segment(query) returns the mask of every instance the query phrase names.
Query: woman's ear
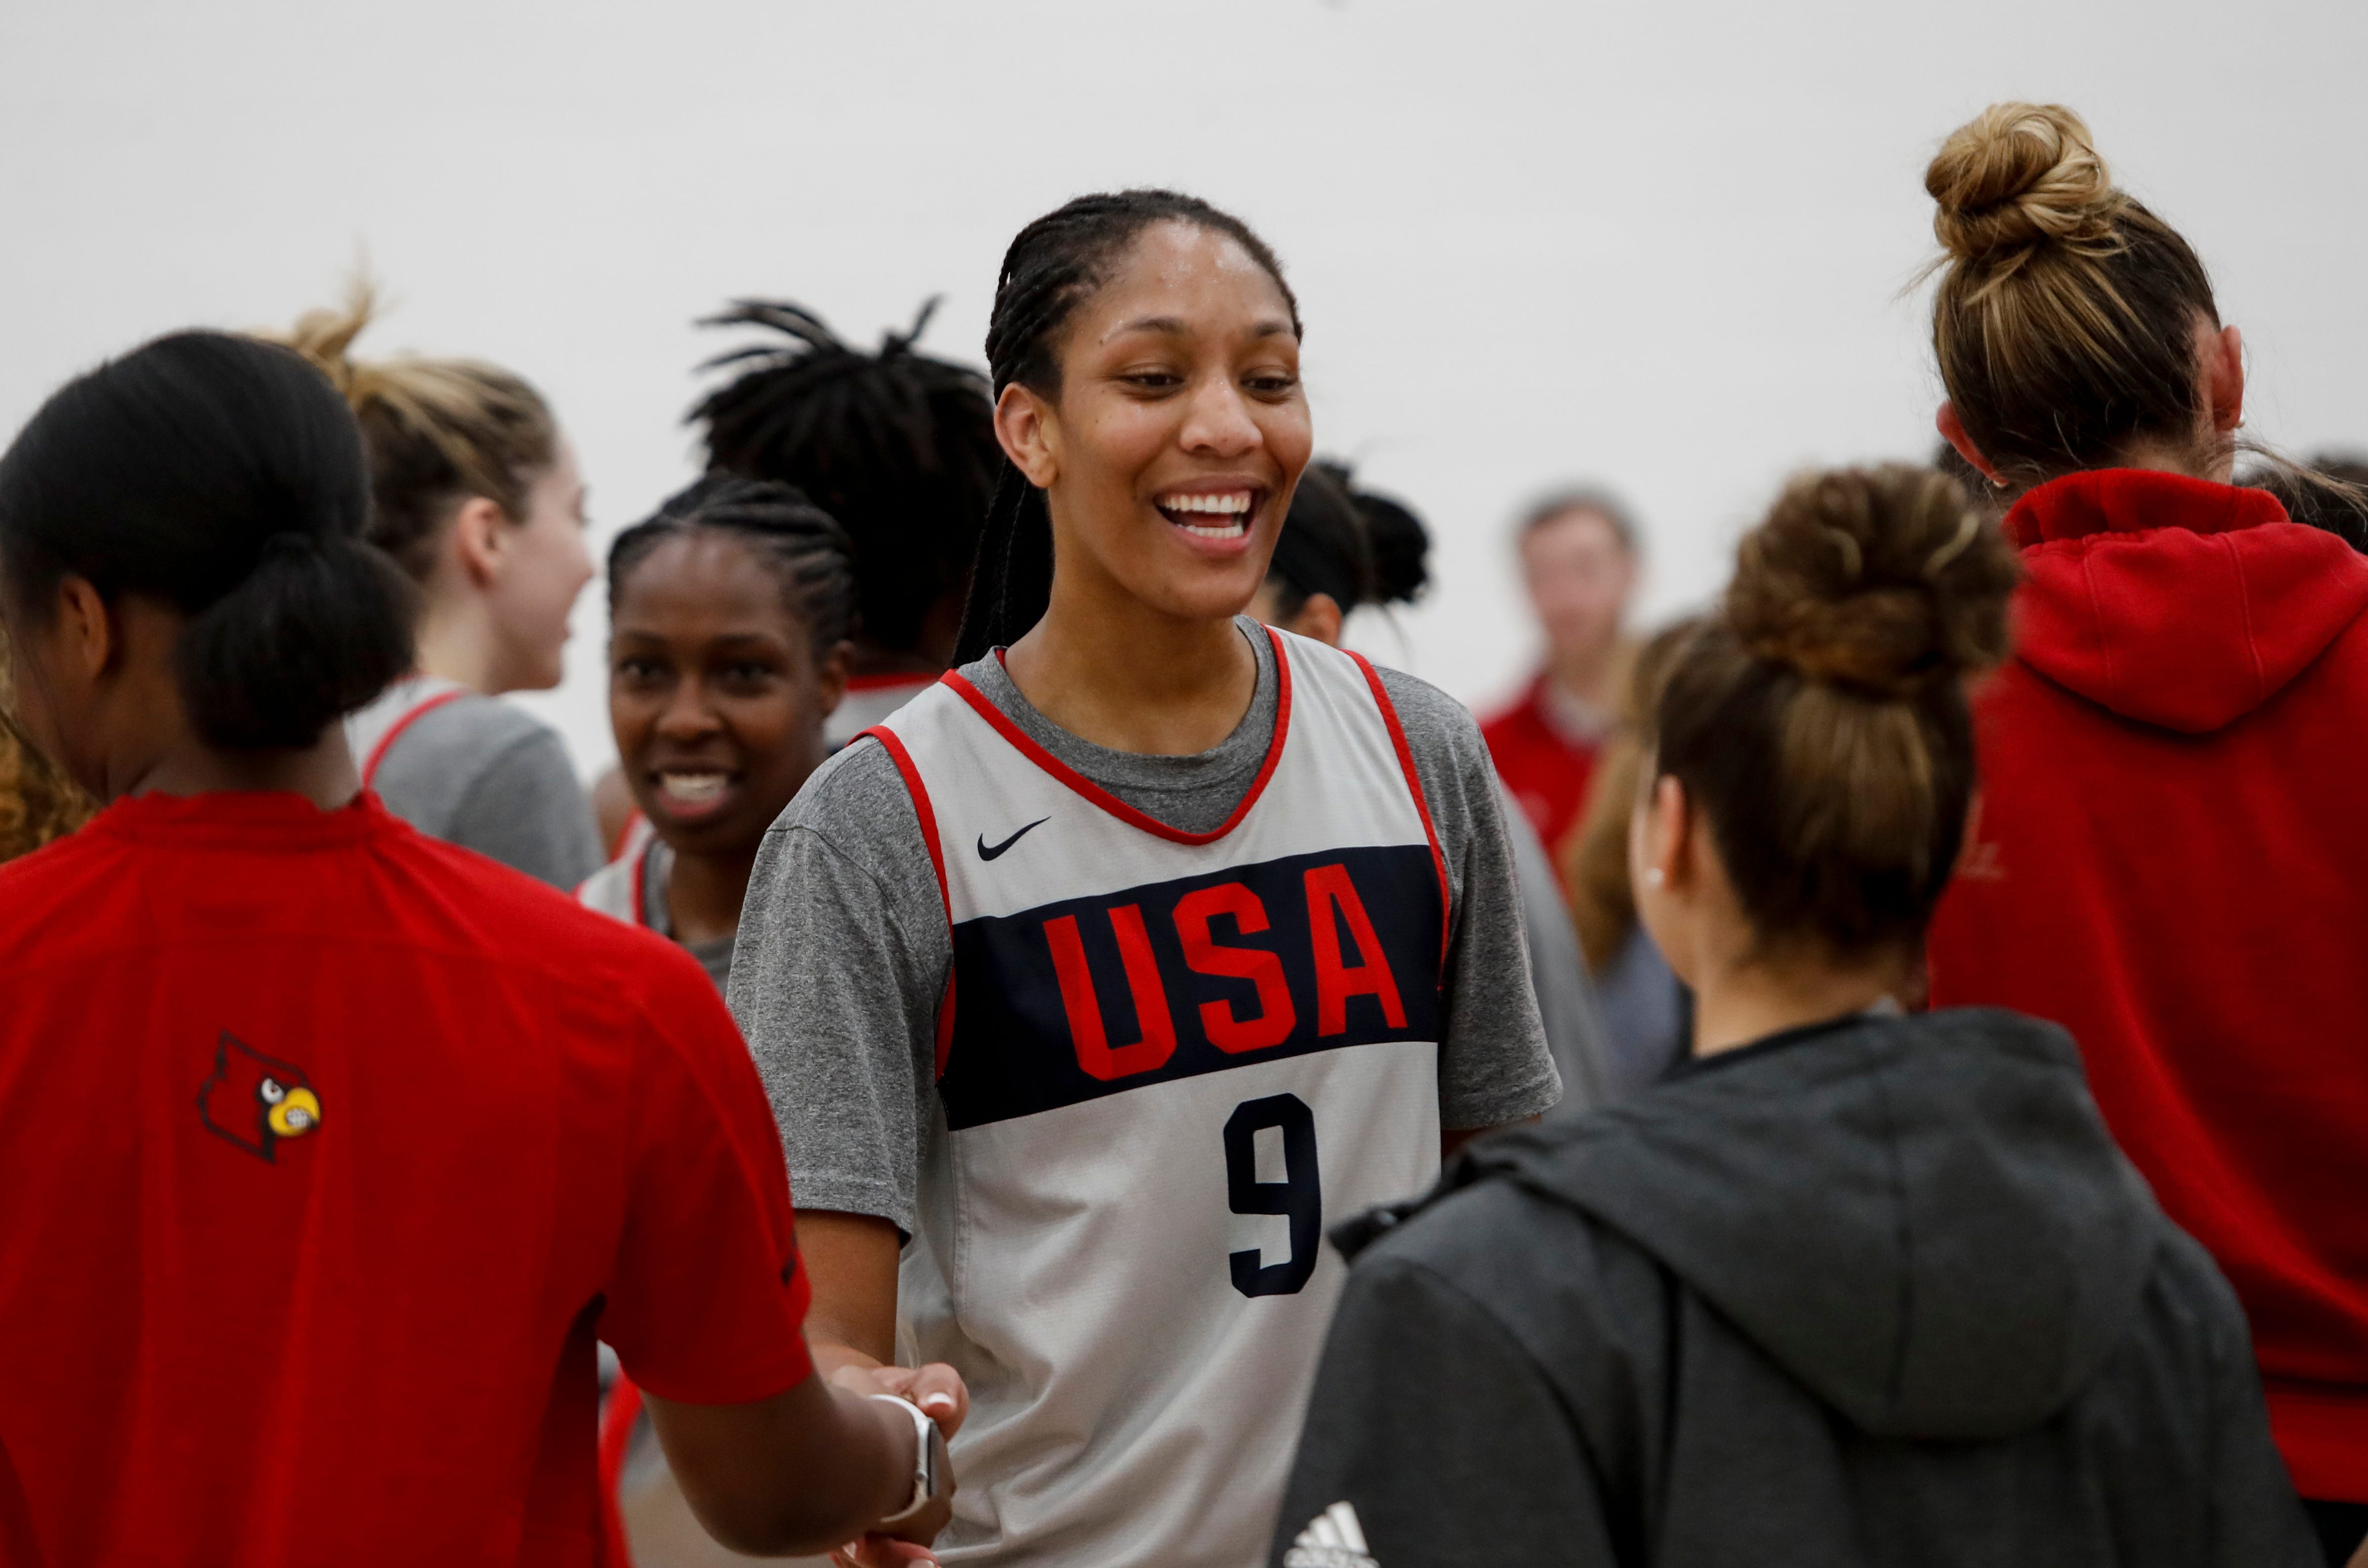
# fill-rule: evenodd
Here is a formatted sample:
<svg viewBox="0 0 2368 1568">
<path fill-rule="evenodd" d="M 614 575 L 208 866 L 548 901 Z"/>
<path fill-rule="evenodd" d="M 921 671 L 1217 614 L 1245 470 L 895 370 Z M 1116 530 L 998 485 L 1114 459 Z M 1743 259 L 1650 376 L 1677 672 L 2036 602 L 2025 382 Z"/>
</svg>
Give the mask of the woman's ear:
<svg viewBox="0 0 2368 1568">
<path fill-rule="evenodd" d="M 820 716 L 826 718 L 837 710 L 843 700 L 848 687 L 855 648 L 852 642 L 841 640 L 817 663 L 815 681 L 817 710 Z"/>
<path fill-rule="evenodd" d="M 1647 836 L 1645 878 L 1649 885 L 1681 893 L 1691 888 L 1694 880 L 1692 847 L 1695 813 L 1683 786 L 1675 777 L 1664 775 L 1654 780 L 1647 814 Z"/>
<path fill-rule="evenodd" d="M 1970 464 L 1994 485 L 2002 483 L 1997 471 L 1971 439 L 1951 401 L 1943 401 L 1936 415 L 1936 427 L 1942 437 Z"/>
<path fill-rule="evenodd" d="M 97 738 L 105 722 L 97 717 L 105 689 L 123 675 L 130 655 L 129 632 L 121 616 L 86 579 L 69 575 L 58 585 L 46 621 L 19 620 L 8 643 L 11 727 L 85 790 L 105 801 L 114 798 L 108 783 L 104 744 Z"/>
<path fill-rule="evenodd" d="M 1328 594 L 1319 592 L 1308 596 L 1298 613 L 1284 629 L 1294 633 L 1337 647 L 1339 642 L 1341 629 L 1345 617 L 1337 600 Z"/>
<path fill-rule="evenodd" d="M 508 518 L 499 504 L 485 496 L 470 496 L 460 505 L 447 531 L 445 549 L 448 558 L 469 584 L 481 589 L 491 586 L 505 572 L 510 556 L 507 536 Z"/>
<path fill-rule="evenodd" d="M 1049 405 L 1030 390 L 1015 382 L 1005 387 L 995 410 L 995 426 L 999 444 L 1015 467 L 1038 489 L 1049 488 L 1058 473 L 1058 423 Z"/>
<path fill-rule="evenodd" d="M 1682 785 L 1673 777 L 1654 775 L 1648 756 L 1632 818 L 1629 843 L 1631 890 L 1638 921 L 1679 979 L 1693 983 L 1693 923 L 1695 871 L 1691 855 L 1693 810 Z"/>
<path fill-rule="evenodd" d="M 2205 397 L 2215 435 L 2227 436 L 2241 426 L 2246 378 L 2240 329 L 2231 324 L 2214 332 L 2204 328 L 2200 345 Z"/>
<path fill-rule="evenodd" d="M 89 685 L 120 664 L 124 652 L 124 639 L 112 610 L 94 585 L 84 578 L 69 576 L 60 582 L 53 614 L 59 634 L 52 646 L 63 650 L 77 685 Z"/>
</svg>

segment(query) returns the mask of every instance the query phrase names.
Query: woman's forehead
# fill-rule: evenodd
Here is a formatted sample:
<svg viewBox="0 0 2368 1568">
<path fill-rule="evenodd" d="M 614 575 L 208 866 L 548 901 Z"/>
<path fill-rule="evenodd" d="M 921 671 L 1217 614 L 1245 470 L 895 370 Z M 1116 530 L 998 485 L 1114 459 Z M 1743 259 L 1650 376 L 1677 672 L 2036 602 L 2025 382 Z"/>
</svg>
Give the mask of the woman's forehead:
<svg viewBox="0 0 2368 1568">
<path fill-rule="evenodd" d="M 752 541 L 723 529 L 698 528 L 664 539 L 627 569 L 617 585 L 617 620 L 694 619 L 702 621 L 728 620 L 802 627 L 802 619 L 787 601 L 788 579 L 781 563 Z"/>
<path fill-rule="evenodd" d="M 1148 226 L 1121 256 L 1083 311 L 1079 342 L 1104 345 L 1132 335 L 1192 335 L 1215 332 L 1242 336 L 1294 336 L 1289 303 L 1279 283 L 1238 241 L 1220 231 L 1178 222 L 1165 222 Z"/>
</svg>

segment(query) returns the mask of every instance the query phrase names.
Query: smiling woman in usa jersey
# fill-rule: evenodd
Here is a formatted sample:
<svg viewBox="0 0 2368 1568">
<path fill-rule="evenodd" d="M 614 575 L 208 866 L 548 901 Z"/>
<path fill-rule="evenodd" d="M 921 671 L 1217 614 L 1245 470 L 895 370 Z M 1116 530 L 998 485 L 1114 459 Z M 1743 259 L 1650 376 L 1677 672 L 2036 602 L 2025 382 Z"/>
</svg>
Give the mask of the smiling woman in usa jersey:
<svg viewBox="0 0 2368 1568">
<path fill-rule="evenodd" d="M 1139 190 L 1080 199 L 1023 229 L 1005 258 L 987 347 L 1008 470 L 988 523 L 955 670 L 820 769 L 771 833 L 752 881 L 731 988 L 790 1149 L 823 1366 L 884 1363 L 900 1350 L 960 1369 L 975 1402 L 957 1450 L 965 1488 L 938 1551 L 951 1563 L 1235 1565 L 1260 1558 L 1342 1266 L 1323 1243 L 1326 1225 L 1429 1183 L 1445 1144 L 1546 1109 L 1560 1093 L 1531 999 L 1508 850 L 1486 755 L 1469 714 L 1424 684 L 1247 619 L 1314 439 L 1299 375 L 1299 311 L 1271 253 L 1242 222 L 1189 196 Z"/>
</svg>

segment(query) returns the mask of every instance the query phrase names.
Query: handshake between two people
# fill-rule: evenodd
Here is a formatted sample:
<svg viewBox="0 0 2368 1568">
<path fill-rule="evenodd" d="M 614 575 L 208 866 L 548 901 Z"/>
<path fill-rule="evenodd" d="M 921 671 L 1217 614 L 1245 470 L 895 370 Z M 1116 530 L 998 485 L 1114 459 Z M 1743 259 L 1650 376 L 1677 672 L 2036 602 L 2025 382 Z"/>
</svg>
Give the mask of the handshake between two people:
<svg viewBox="0 0 2368 1568">
<path fill-rule="evenodd" d="M 646 1406 L 684 1498 L 706 1531 L 731 1551 L 759 1557 L 828 1554 L 837 1568 L 902 1568 L 937 1561 L 928 1547 L 950 1519 L 955 1485 L 944 1444 L 969 1415 L 969 1394 L 957 1371 L 941 1362 L 907 1369 L 823 1348 L 816 1372 L 781 1394 L 739 1405 L 678 1403 L 645 1394 Z"/>
</svg>

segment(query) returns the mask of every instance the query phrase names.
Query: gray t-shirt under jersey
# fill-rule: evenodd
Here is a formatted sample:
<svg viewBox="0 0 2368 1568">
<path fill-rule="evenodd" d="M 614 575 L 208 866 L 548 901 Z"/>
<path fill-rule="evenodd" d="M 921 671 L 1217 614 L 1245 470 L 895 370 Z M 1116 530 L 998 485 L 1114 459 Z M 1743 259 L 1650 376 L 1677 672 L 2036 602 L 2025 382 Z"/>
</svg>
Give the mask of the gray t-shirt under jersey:
<svg viewBox="0 0 2368 1568">
<path fill-rule="evenodd" d="M 558 733 L 531 715 L 500 699 L 470 692 L 419 715 L 388 747 L 371 784 L 390 811 L 427 835 L 470 848 L 567 892 L 572 890 L 605 861 L 596 821 Z"/>
<path fill-rule="evenodd" d="M 921 1143 L 934 1110 L 935 1017 L 953 957 L 942 901 L 911 799 L 892 760 L 877 743 L 860 740 L 820 767 L 767 835 L 747 893 L 729 989 L 730 1003 L 749 1041 L 784 1138 L 799 1207 L 883 1217 L 912 1233 Z M 1385 669 L 1381 676 L 1401 720 L 1450 871 L 1451 925 L 1439 1073 L 1443 1127 L 1481 1129 L 1522 1119 L 1552 1108 L 1561 1092 L 1531 992 L 1519 901 L 1491 765 L 1474 722 L 1460 704 L 1416 678 Z M 1259 663 L 1256 696 L 1236 731 L 1212 751 L 1180 757 L 1116 752 L 1078 739 L 1039 714 L 993 656 L 962 669 L 981 693 L 1055 757 L 1136 809 L 1183 832 L 1209 832 L 1229 817 L 1255 778 L 1274 734 L 1278 689 L 1270 642 L 1254 621 L 1242 621 Z"/>
</svg>

